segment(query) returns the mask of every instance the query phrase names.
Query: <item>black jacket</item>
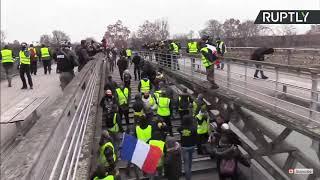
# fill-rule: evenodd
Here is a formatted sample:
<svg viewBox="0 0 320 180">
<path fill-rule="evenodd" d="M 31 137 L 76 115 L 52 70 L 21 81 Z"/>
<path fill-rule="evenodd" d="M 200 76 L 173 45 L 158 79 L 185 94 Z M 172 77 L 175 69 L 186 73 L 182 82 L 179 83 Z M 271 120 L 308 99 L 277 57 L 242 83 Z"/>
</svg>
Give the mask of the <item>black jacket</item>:
<svg viewBox="0 0 320 180">
<path fill-rule="evenodd" d="M 264 61 L 264 55 L 266 54 L 270 54 L 274 53 L 274 49 L 273 48 L 269 48 L 264 47 L 260 48 L 259 48 L 255 50 L 254 51 L 251 55 L 250 59 L 253 60 L 260 61 Z"/>
<path fill-rule="evenodd" d="M 54 58 L 56 60 L 57 64 L 57 69 L 61 72 L 73 72 L 74 68 L 75 67 L 79 65 L 77 58 L 77 57 L 74 52 L 68 49 L 60 49 L 55 53 Z"/>
<path fill-rule="evenodd" d="M 134 65 L 134 67 L 140 67 L 141 61 L 141 57 L 139 55 L 135 55 L 132 60 L 132 62 Z"/>
<path fill-rule="evenodd" d="M 181 146 L 184 147 L 188 147 L 195 146 L 197 143 L 197 131 L 196 127 L 192 126 L 188 127 L 180 127 L 176 130 L 180 133 L 181 139 Z"/>
<path fill-rule="evenodd" d="M 118 60 L 117 65 L 120 71 L 123 71 L 128 68 L 128 60 L 122 57 Z"/>
</svg>

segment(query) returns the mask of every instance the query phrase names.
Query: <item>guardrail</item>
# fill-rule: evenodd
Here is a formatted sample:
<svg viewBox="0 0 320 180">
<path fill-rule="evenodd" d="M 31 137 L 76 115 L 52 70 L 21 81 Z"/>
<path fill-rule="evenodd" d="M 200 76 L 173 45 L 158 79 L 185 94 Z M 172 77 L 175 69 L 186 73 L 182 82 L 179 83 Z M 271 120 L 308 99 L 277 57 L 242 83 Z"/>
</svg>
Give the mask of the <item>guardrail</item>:
<svg viewBox="0 0 320 180">
<path fill-rule="evenodd" d="M 284 113 L 292 117 L 301 119 L 305 121 L 310 121 L 320 124 L 320 102 L 319 98 L 320 90 L 320 69 L 294 66 L 266 62 L 262 62 L 242 59 L 230 58 L 224 59 L 226 70 L 216 70 L 215 75 L 215 79 L 219 85 L 229 91 L 231 91 L 272 109 L 273 109 L 275 113 Z M 178 56 L 171 54 L 167 54 L 159 52 L 140 52 L 146 59 L 163 67 L 170 68 L 170 70 L 187 75 L 191 75 L 193 81 L 203 81 L 207 84 L 205 73 L 205 69 L 198 57 Z M 257 80 L 253 78 L 254 71 L 257 70 L 256 65 L 260 65 L 264 67 L 261 69 L 268 73 L 270 78 L 266 80 Z"/>
<path fill-rule="evenodd" d="M 78 167 L 87 126 L 88 126 L 88 119 L 93 117 L 89 114 L 96 107 L 92 107 L 92 102 L 97 100 L 94 94 L 96 87 L 100 87 L 100 84 L 97 84 L 101 78 L 101 70 L 102 58 L 95 58 L 95 60 L 89 61 L 86 65 L 67 86 L 64 90 L 63 96 L 58 98 L 50 107 L 42 112 L 45 116 L 42 116 L 26 135 L 25 137 L 11 153 L 5 162 L 1 162 L 1 174 L 7 179 L 75 179 Z"/>
</svg>

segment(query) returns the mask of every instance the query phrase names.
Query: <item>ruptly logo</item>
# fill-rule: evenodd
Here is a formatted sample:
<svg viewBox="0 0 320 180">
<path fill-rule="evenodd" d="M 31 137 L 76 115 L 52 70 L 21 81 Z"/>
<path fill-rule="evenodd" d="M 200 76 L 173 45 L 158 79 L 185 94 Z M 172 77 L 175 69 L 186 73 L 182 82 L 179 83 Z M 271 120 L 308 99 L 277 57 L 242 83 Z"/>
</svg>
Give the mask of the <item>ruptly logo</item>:
<svg viewBox="0 0 320 180">
<path fill-rule="evenodd" d="M 320 10 L 261 10 L 258 15 L 255 21 L 255 24 L 320 24 Z"/>
</svg>

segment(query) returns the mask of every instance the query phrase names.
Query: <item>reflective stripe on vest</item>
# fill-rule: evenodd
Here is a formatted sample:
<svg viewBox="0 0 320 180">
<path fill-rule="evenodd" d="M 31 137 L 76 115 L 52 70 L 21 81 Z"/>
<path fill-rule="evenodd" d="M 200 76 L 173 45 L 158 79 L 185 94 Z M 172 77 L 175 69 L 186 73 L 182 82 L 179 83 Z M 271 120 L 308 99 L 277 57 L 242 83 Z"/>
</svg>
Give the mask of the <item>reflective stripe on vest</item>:
<svg viewBox="0 0 320 180">
<path fill-rule="evenodd" d="M 2 59 L 2 63 L 8 63 L 12 62 L 10 63 L 14 62 L 13 59 L 12 50 L 6 49 L 2 49 L 4 50 L 1 50 Z"/>
<path fill-rule="evenodd" d="M 126 50 L 126 54 L 128 57 L 132 56 L 132 51 L 129 49 Z"/>
<path fill-rule="evenodd" d="M 193 53 L 194 54 L 198 52 L 197 43 L 198 42 L 193 41 L 195 42 L 190 42 L 188 43 L 189 53 Z"/>
<path fill-rule="evenodd" d="M 44 47 L 40 49 L 41 53 L 41 58 L 50 57 L 49 49 L 50 48 Z"/>
<path fill-rule="evenodd" d="M 114 180 L 114 176 L 113 175 L 109 175 L 107 176 L 102 179 L 100 179 L 100 178 L 96 176 L 94 179 L 95 180 Z"/>
<path fill-rule="evenodd" d="M 208 133 L 208 129 L 209 121 L 208 123 L 209 119 L 207 117 L 207 120 L 203 121 L 202 124 L 198 124 L 197 127 L 197 133 L 200 134 L 204 134 Z M 203 115 L 198 114 L 196 117 L 197 119 L 201 120 L 203 119 Z"/>
<path fill-rule="evenodd" d="M 201 59 L 203 64 L 206 68 L 212 65 L 212 61 L 211 63 L 202 53 L 202 55 Z M 204 47 L 199 51 L 203 52 L 201 51 L 208 53 L 209 52 L 208 47 Z"/>
<path fill-rule="evenodd" d="M 113 119 L 113 124 L 114 126 L 113 127 L 108 129 L 110 132 L 118 132 L 119 131 L 119 127 L 117 121 L 117 113 L 115 113 Z"/>
<path fill-rule="evenodd" d="M 143 80 L 139 81 L 141 82 L 141 89 L 140 87 L 141 93 L 143 93 L 149 91 L 150 91 L 150 80 L 145 81 Z"/>
<path fill-rule="evenodd" d="M 151 125 L 148 125 L 147 128 L 143 129 L 140 128 L 140 126 L 136 126 L 136 130 L 137 138 L 142 141 L 146 142 L 151 138 L 152 134 L 152 129 Z"/>
<path fill-rule="evenodd" d="M 170 116 L 170 109 L 169 105 L 170 103 L 170 99 L 166 97 L 159 97 L 159 101 L 157 113 L 160 116 Z"/>
<path fill-rule="evenodd" d="M 117 88 L 116 91 L 117 92 L 119 105 L 127 104 L 128 102 L 128 98 L 129 92 L 128 88 L 124 88 L 124 92 L 119 88 Z"/>
<path fill-rule="evenodd" d="M 173 52 L 177 54 L 179 53 L 179 48 L 177 44 L 173 42 L 171 44 L 173 47 Z"/>
<path fill-rule="evenodd" d="M 20 60 L 20 64 L 30 64 L 30 55 L 29 57 L 25 56 L 25 55 L 24 51 L 20 51 L 19 54 Z"/>
<path fill-rule="evenodd" d="M 28 49 L 30 52 L 31 54 L 31 50 L 34 50 L 35 56 L 33 57 L 39 57 L 37 56 L 37 52 L 36 48 L 28 48 Z"/>
<path fill-rule="evenodd" d="M 108 161 L 107 163 L 106 157 L 104 153 L 104 152 L 107 147 L 111 147 L 113 154 L 113 158 L 115 162 L 116 160 L 116 155 L 115 153 L 113 144 L 110 142 L 109 142 L 105 143 L 105 144 L 101 146 L 100 151 L 100 159 L 99 159 L 101 164 L 106 165 L 104 166 L 109 166 Z"/>
</svg>

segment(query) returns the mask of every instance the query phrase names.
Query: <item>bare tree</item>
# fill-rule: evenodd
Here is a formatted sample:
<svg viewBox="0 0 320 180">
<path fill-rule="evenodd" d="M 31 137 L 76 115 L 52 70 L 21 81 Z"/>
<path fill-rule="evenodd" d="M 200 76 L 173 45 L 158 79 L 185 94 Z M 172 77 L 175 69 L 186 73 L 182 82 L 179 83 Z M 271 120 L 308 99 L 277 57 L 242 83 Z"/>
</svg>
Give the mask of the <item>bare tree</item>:
<svg viewBox="0 0 320 180">
<path fill-rule="evenodd" d="M 52 42 L 52 37 L 49 36 L 51 35 L 43 34 L 45 35 L 41 35 L 40 39 L 39 43 L 40 41 L 40 44 L 50 45 Z"/>
<path fill-rule="evenodd" d="M 65 33 L 63 31 L 57 30 L 55 30 L 51 33 L 53 34 L 52 43 L 56 45 L 60 44 L 62 41 L 70 41 L 70 37 Z"/>
<path fill-rule="evenodd" d="M 199 32 L 200 36 L 204 35 L 204 34 L 208 35 L 212 37 L 222 37 L 223 35 L 223 29 L 222 25 L 218 20 L 212 19 L 210 20 L 206 23 L 206 27 L 202 30 Z"/>
<path fill-rule="evenodd" d="M 185 41 L 183 40 L 188 40 L 189 39 L 189 35 L 188 34 L 184 34 L 183 33 L 179 34 L 176 34 L 172 35 L 172 37 L 173 39 L 183 41 L 181 40 Z"/>
<path fill-rule="evenodd" d="M 311 25 L 310 28 L 309 32 L 308 30 L 307 33 L 308 34 L 320 34 L 320 25 Z"/>
<path fill-rule="evenodd" d="M 288 24 L 283 24 L 285 25 L 281 25 L 277 30 L 277 34 L 283 36 L 296 35 L 297 33 L 296 27 L 292 25 Z"/>
<path fill-rule="evenodd" d="M 107 26 L 107 30 L 104 35 L 104 37 L 109 45 L 112 46 L 114 46 L 118 48 L 123 48 L 127 47 L 127 41 L 129 37 L 130 33 L 130 31 L 127 27 L 123 25 L 121 20 L 119 20 L 114 24 L 112 24 Z"/>
<path fill-rule="evenodd" d="M 234 38 L 239 37 L 239 31 L 238 29 L 240 25 L 240 20 L 235 19 L 231 18 L 232 19 L 228 19 L 224 22 L 223 27 L 224 32 L 224 36 L 230 38 Z"/>
<path fill-rule="evenodd" d="M 147 20 L 138 28 L 137 34 L 138 38 L 139 38 L 146 42 L 151 42 L 153 41 L 160 40 L 160 37 L 157 37 L 157 30 L 158 32 L 157 26 L 153 23 Z"/>
<path fill-rule="evenodd" d="M 159 36 L 158 39 L 163 40 L 167 39 L 169 36 L 170 35 L 169 30 L 169 25 L 167 20 L 165 19 L 159 19 L 154 22 L 154 23 L 157 30 L 156 32 L 156 36 Z"/>
</svg>

